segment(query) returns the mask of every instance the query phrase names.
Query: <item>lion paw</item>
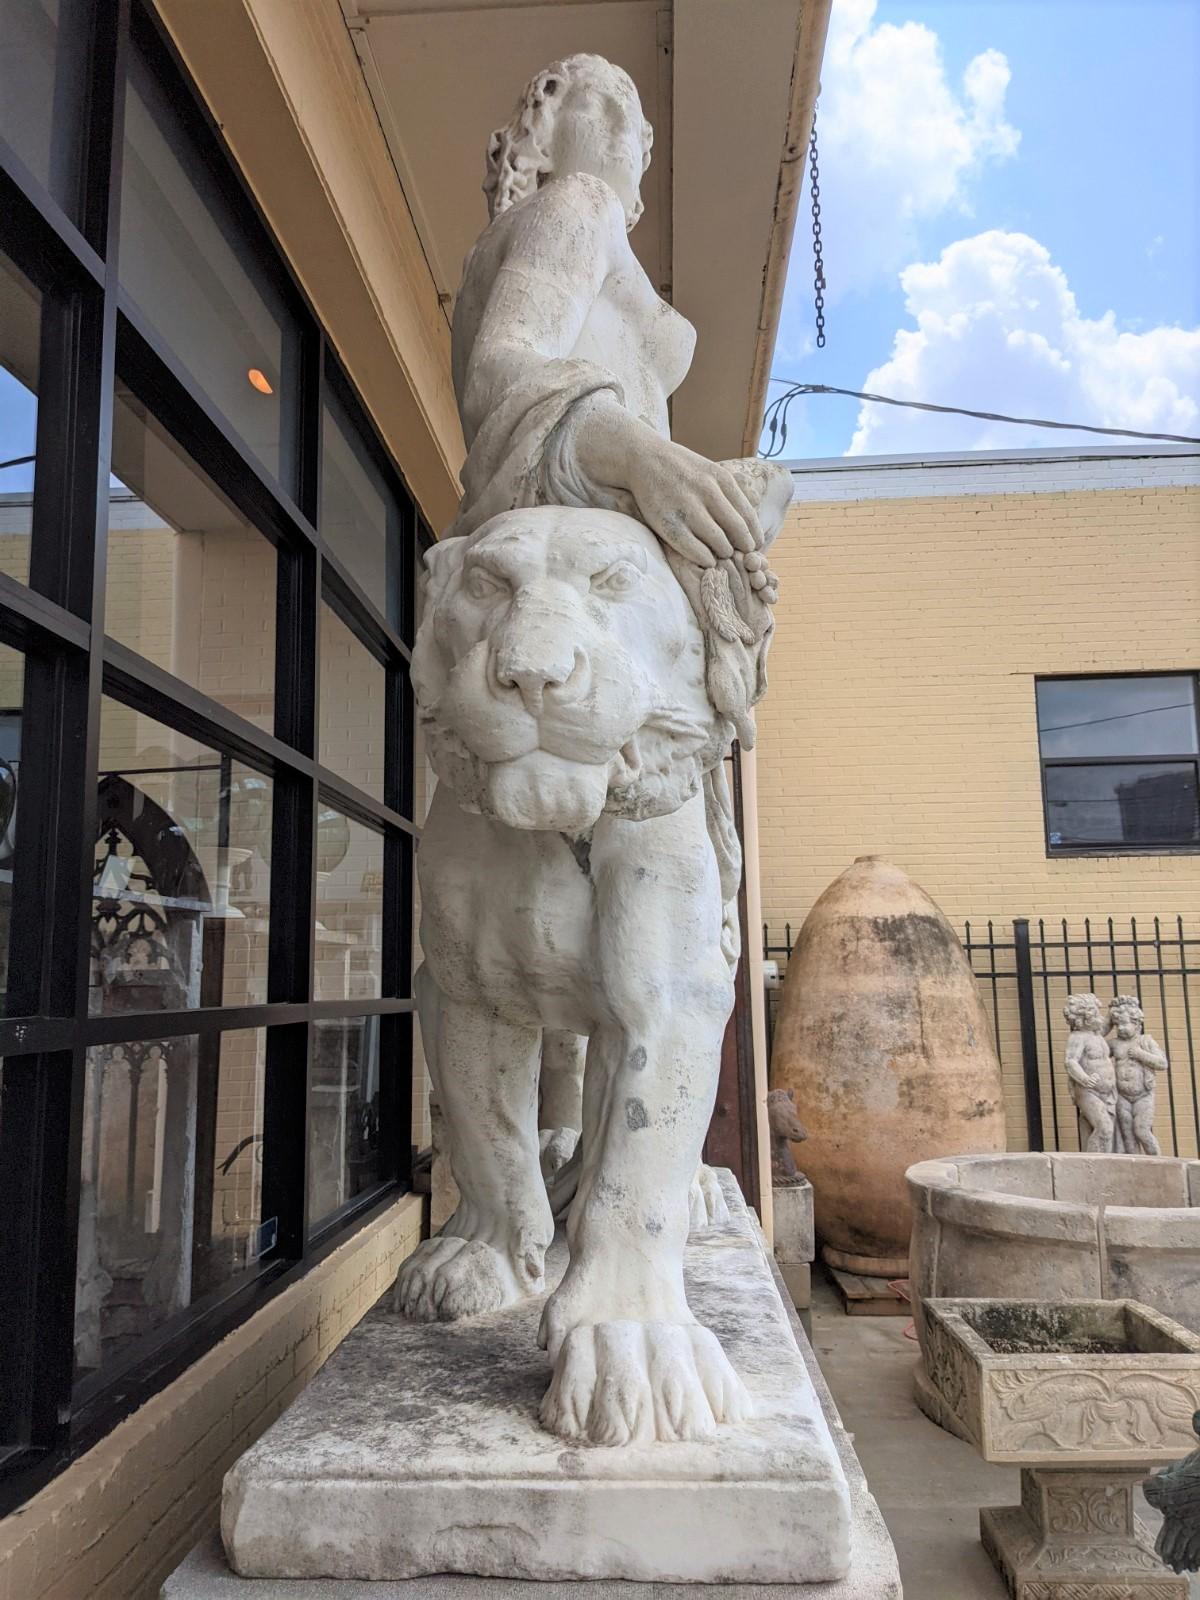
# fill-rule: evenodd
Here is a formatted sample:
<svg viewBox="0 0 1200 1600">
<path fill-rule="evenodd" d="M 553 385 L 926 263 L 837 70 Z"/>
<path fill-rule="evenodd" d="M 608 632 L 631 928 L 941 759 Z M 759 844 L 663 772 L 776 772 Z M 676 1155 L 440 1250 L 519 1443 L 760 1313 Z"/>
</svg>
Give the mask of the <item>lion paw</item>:
<svg viewBox="0 0 1200 1600">
<path fill-rule="evenodd" d="M 553 1377 L 539 1411 L 542 1425 L 568 1440 L 611 1446 L 640 1442 L 697 1440 L 711 1436 L 718 1424 L 739 1422 L 751 1414 L 750 1398 L 714 1335 L 703 1326 L 622 1320 L 577 1326 L 566 1335 L 556 1362 Z"/>
<path fill-rule="evenodd" d="M 452 1321 L 497 1310 L 542 1287 L 540 1280 L 533 1286 L 521 1283 L 505 1255 L 487 1243 L 442 1235 L 422 1242 L 402 1266 L 393 1292 L 392 1309 L 418 1321 Z"/>
<path fill-rule="evenodd" d="M 689 1192 L 689 1231 L 701 1231 L 707 1228 L 726 1225 L 730 1222 L 730 1214 L 715 1171 L 702 1163 L 698 1168 Z"/>
</svg>

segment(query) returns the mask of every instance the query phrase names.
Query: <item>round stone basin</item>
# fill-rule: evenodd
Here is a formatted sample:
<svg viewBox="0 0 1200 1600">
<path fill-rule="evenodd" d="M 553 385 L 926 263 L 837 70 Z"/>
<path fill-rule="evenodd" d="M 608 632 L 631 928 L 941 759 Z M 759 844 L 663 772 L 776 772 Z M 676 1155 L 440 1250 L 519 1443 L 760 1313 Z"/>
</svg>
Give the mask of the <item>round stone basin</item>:
<svg viewBox="0 0 1200 1600">
<path fill-rule="evenodd" d="M 923 1357 L 928 1354 L 923 1302 L 930 1297 L 1042 1300 L 1137 1300 L 1200 1334 L 1200 1162 L 1180 1158 L 1115 1155 L 1019 1153 L 924 1161 L 909 1168 L 906 1175 L 914 1214 L 910 1261 L 914 1314 Z M 932 1415 L 938 1410 L 921 1391 L 927 1380 L 918 1370 L 917 1397 Z"/>
</svg>

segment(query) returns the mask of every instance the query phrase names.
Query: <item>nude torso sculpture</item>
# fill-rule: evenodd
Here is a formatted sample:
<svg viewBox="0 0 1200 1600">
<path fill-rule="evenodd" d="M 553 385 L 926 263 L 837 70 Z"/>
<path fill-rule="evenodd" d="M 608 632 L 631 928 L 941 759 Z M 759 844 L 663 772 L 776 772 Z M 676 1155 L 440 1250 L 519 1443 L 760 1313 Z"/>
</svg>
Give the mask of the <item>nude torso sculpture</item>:
<svg viewBox="0 0 1200 1600">
<path fill-rule="evenodd" d="M 1070 1091 L 1079 1114 L 1081 1147 L 1090 1153 L 1112 1152 L 1115 1138 L 1117 1086 L 1112 1054 L 1104 1035 L 1107 1026 L 1100 1001 L 1093 994 L 1070 995 L 1064 1007 L 1064 1015 L 1071 1029 L 1066 1049 L 1065 1061 Z"/>
<path fill-rule="evenodd" d="M 1155 1040 L 1144 1034 L 1144 1014 L 1136 996 L 1117 996 L 1109 1006 L 1108 1027 L 1115 1035 L 1111 1042 L 1111 1051 L 1115 1070 L 1117 1135 L 1115 1147 L 1128 1153 L 1162 1154 L 1154 1130 L 1156 1075 L 1169 1069 L 1167 1057 Z"/>
<path fill-rule="evenodd" d="M 451 1319 L 492 1310 L 540 1290 L 554 1222 L 539 1161 L 538 1078 L 544 1033 L 587 1037 L 577 1181 L 568 1219 L 569 1269 L 543 1311 L 541 1337 L 555 1365 L 541 1420 L 561 1436 L 601 1444 L 699 1438 L 745 1414 L 746 1392 L 712 1332 L 697 1325 L 684 1296 L 682 1266 L 691 1191 L 713 1102 L 737 950 L 734 905 L 741 862 L 721 766 L 732 735 L 753 742 L 752 704 L 762 693 L 775 587 L 762 550 L 781 524 L 791 490 L 787 474 L 754 461 L 714 464 L 669 440 L 666 401 L 688 370 L 695 334 L 688 323 L 658 298 L 628 245 L 651 138 L 630 79 L 597 57 L 572 57 L 539 73 L 488 150 L 490 225 L 470 255 L 454 316 L 454 378 L 469 451 L 459 516 L 427 558 L 427 601 L 411 669 L 431 761 L 439 778 L 419 850 L 424 957 L 415 988 L 426 1055 L 446 1124 L 460 1203 L 441 1235 L 424 1243 L 401 1270 L 395 1303 L 411 1317 Z"/>
</svg>

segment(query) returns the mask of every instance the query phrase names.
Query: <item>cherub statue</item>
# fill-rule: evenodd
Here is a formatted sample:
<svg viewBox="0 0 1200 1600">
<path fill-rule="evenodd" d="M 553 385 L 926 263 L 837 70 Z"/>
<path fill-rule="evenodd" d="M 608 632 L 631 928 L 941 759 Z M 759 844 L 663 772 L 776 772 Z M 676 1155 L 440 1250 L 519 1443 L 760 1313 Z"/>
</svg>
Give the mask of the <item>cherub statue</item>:
<svg viewBox="0 0 1200 1600">
<path fill-rule="evenodd" d="M 1119 995 L 1109 1004 L 1108 1031 L 1116 1034 L 1110 1045 L 1115 1069 L 1117 1135 L 1115 1149 L 1156 1156 L 1162 1153 L 1154 1132 L 1156 1074 L 1169 1070 L 1168 1058 L 1156 1041 L 1144 1033 L 1144 1013 L 1136 996 Z"/>
<path fill-rule="evenodd" d="M 807 1132 L 799 1120 L 792 1090 L 780 1088 L 769 1091 L 767 1098 L 768 1121 L 771 1138 L 771 1159 L 772 1179 L 774 1186 L 790 1186 L 799 1182 L 802 1175 L 798 1172 L 791 1146 L 792 1142 L 801 1142 L 807 1139 Z"/>
<path fill-rule="evenodd" d="M 426 558 L 426 608 L 412 657 L 412 682 L 437 784 L 418 855 L 424 961 L 414 981 L 424 1049 L 447 1129 L 459 1204 L 438 1237 L 424 1242 L 400 1270 L 395 1305 L 419 1320 L 471 1317 L 543 1292 L 554 1216 L 539 1149 L 538 1084 L 546 1036 L 587 1038 L 578 1153 L 549 1175 L 552 1190 L 571 1169 L 567 1272 L 543 1308 L 540 1336 L 554 1368 L 540 1418 L 561 1437 L 598 1444 L 699 1439 L 746 1415 L 750 1399 L 713 1333 L 698 1324 L 686 1301 L 682 1264 L 701 1149 L 713 1106 L 737 952 L 736 897 L 742 863 L 723 767 L 733 737 L 752 744 L 777 589 L 764 555 L 790 502 L 790 475 L 757 460 L 714 463 L 670 439 L 668 400 L 689 370 L 696 332 L 655 290 L 628 244 L 652 139 L 631 79 L 599 56 L 572 55 L 533 77 L 508 124 L 491 136 L 485 185 L 491 221 L 467 258 L 452 331 L 454 382 L 468 450 L 458 517 Z"/>
<path fill-rule="evenodd" d="M 1105 1036 L 1107 1023 L 1101 1003 L 1095 994 L 1070 995 L 1062 1011 L 1071 1031 L 1066 1048 L 1065 1062 L 1071 1095 L 1080 1117 L 1082 1147 L 1089 1153 L 1112 1152 L 1114 1145 L 1116 1122 L 1116 1076 L 1110 1049 Z"/>
</svg>

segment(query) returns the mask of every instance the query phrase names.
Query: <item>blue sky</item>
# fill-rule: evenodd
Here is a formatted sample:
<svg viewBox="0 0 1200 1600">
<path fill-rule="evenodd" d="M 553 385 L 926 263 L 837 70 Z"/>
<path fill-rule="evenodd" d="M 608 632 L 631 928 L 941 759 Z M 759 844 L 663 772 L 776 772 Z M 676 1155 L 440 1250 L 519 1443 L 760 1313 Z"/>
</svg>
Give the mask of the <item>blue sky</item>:
<svg viewBox="0 0 1200 1600">
<path fill-rule="evenodd" d="M 818 117 L 826 226 L 827 346 L 812 349 L 811 238 L 807 187 L 802 195 L 773 373 L 793 378 L 991 410 L 1200 435 L 1200 0 L 835 0 Z M 822 397 L 793 403 L 786 457 L 901 451 L 1104 442 L 1083 434 L 1001 427 L 870 406 L 861 420 L 857 401 Z"/>
</svg>

